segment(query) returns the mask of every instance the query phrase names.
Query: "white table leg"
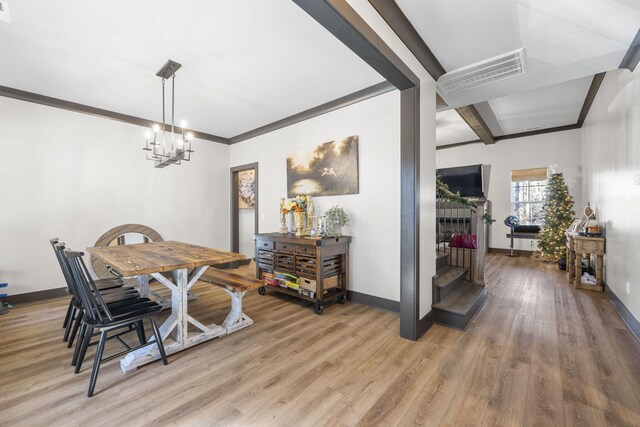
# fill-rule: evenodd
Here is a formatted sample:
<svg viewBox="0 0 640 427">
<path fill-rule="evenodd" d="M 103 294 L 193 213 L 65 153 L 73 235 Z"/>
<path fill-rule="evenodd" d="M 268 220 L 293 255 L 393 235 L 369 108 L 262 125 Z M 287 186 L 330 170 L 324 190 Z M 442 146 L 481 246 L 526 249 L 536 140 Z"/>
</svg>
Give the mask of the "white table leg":
<svg viewBox="0 0 640 427">
<path fill-rule="evenodd" d="M 233 292 L 226 289 L 224 290 L 231 298 L 231 310 L 223 323 L 223 327 L 225 327 L 228 334 L 251 325 L 254 323 L 252 319 L 247 316 L 243 311 L 242 306 L 242 299 L 246 292 Z"/>
<path fill-rule="evenodd" d="M 138 287 L 138 291 L 142 297 L 147 298 L 153 299 L 155 301 L 165 309 L 172 306 L 172 300 L 164 298 L 149 288 L 149 275 L 141 275 L 136 277 Z M 189 301 L 197 299 L 197 295 L 192 292 L 188 292 L 188 299 Z"/>
<path fill-rule="evenodd" d="M 157 272 L 150 275 L 171 290 L 171 315 L 160 327 L 162 338 L 165 345 L 165 353 L 169 355 L 205 341 L 228 334 L 226 327 L 214 324 L 206 326 L 202 324 L 188 315 L 189 290 L 206 270 L 207 266 L 196 268 L 189 278 L 186 269 L 173 270 L 172 275 L 173 283 Z M 160 358 L 156 345 L 153 344 L 127 354 L 120 362 L 121 369 L 126 373 L 133 372 L 140 366 Z M 189 335 L 188 330 L 189 322 L 199 328 L 203 332 Z M 173 338 L 172 342 L 166 339 L 170 336 Z M 155 341 L 154 336 L 149 342 Z"/>
</svg>

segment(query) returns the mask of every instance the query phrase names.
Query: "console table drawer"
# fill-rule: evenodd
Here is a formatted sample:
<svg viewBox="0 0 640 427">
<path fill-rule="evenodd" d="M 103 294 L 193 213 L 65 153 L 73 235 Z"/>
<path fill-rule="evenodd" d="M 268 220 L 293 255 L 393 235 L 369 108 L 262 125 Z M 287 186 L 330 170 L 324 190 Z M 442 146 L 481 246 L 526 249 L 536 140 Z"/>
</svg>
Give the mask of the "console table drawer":
<svg viewBox="0 0 640 427">
<path fill-rule="evenodd" d="M 295 245 L 291 243 L 279 242 L 275 242 L 275 247 L 276 251 L 291 252 L 292 254 L 295 250 L 296 245 Z"/>
<path fill-rule="evenodd" d="M 315 246 L 303 245 L 295 245 L 295 252 L 299 254 L 312 255 L 316 256 L 316 248 Z"/>
<path fill-rule="evenodd" d="M 260 240 L 256 240 L 256 246 L 258 249 L 269 250 L 273 250 L 274 248 L 274 243 L 271 241 Z"/>
</svg>

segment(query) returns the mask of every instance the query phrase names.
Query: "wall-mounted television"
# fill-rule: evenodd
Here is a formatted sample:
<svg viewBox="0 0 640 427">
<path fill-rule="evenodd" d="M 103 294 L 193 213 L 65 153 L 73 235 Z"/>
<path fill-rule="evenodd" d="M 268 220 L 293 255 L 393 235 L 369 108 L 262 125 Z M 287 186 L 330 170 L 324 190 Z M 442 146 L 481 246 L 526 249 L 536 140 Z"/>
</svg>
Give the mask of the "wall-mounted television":
<svg viewBox="0 0 640 427">
<path fill-rule="evenodd" d="M 483 173 L 483 165 L 471 165 L 469 166 L 454 167 L 437 169 L 436 173 L 442 182 L 448 185 L 450 191 L 454 193 L 459 192 L 461 196 L 465 197 L 480 198 L 484 198 Z"/>
</svg>

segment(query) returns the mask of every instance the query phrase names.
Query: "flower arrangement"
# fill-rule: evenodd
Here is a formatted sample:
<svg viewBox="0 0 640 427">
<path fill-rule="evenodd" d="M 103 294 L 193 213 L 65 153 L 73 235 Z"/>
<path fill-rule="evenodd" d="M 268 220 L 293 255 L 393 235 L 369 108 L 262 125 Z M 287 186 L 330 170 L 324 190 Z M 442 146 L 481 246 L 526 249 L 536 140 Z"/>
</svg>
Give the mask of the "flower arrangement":
<svg viewBox="0 0 640 427">
<path fill-rule="evenodd" d="M 309 200 L 309 196 L 297 196 L 294 198 L 286 201 L 283 205 L 282 209 L 282 213 L 285 214 L 289 212 L 305 212 L 307 208 Z"/>
</svg>

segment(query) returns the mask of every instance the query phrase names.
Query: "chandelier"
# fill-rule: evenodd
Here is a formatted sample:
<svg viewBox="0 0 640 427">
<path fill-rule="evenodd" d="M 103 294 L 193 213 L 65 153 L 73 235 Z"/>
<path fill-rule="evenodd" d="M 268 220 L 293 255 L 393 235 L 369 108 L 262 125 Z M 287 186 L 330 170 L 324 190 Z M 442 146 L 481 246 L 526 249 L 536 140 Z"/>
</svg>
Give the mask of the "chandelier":
<svg viewBox="0 0 640 427">
<path fill-rule="evenodd" d="M 152 131 L 146 133 L 146 140 L 143 150 L 146 151 L 146 159 L 155 162 L 155 167 L 159 168 L 163 168 L 172 164 L 181 164 L 182 161 L 190 161 L 190 156 L 193 151 L 191 148 L 191 142 L 193 138 L 193 134 L 186 129 L 186 122 L 183 121 L 180 128 L 175 127 L 174 121 L 175 117 L 175 73 L 182 65 L 169 59 L 168 62 L 158 71 L 156 75 L 162 78 L 162 126 L 155 124 L 152 127 Z M 171 77 L 171 119 L 170 126 L 166 123 L 165 116 L 165 81 Z M 169 129 L 170 137 L 166 136 Z M 176 135 L 176 131 L 180 131 L 180 134 Z"/>
</svg>

